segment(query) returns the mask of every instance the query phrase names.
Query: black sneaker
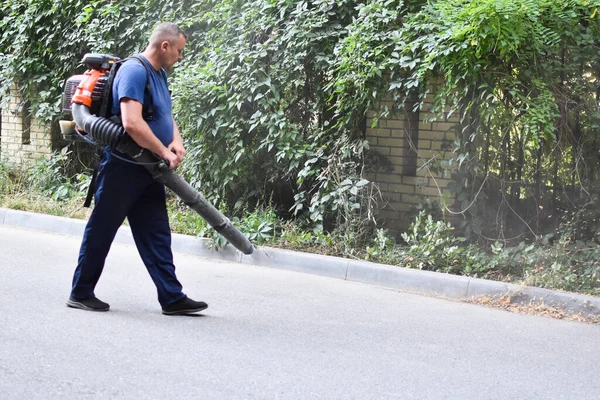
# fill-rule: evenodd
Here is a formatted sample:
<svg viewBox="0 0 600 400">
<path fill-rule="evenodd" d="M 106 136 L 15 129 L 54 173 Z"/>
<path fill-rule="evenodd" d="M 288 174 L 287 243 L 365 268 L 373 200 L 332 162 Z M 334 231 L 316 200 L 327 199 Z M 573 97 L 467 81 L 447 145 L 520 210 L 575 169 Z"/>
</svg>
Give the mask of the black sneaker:
<svg viewBox="0 0 600 400">
<path fill-rule="evenodd" d="M 66 304 L 68 307 L 80 309 L 90 311 L 109 311 L 109 304 L 106 303 L 93 296 L 83 300 L 77 300 L 73 298 L 69 298 Z"/>
<path fill-rule="evenodd" d="M 204 310 L 208 307 L 207 303 L 200 301 L 195 301 L 187 297 L 182 298 L 184 299 L 179 300 L 172 304 L 166 307 L 162 308 L 162 313 L 165 315 L 188 315 L 197 313 Z"/>
</svg>

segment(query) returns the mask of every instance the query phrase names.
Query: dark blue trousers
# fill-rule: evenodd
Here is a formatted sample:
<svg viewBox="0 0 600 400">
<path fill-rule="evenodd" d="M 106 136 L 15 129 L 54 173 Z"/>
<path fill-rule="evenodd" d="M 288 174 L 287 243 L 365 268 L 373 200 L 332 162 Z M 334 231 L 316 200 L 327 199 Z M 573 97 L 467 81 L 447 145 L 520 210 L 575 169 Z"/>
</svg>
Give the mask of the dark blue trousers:
<svg viewBox="0 0 600 400">
<path fill-rule="evenodd" d="M 159 303 L 164 307 L 185 297 L 181 285 L 176 276 L 171 247 L 171 234 L 167 211 L 164 185 L 154 180 L 144 167 L 128 163 L 114 158 L 109 153 L 104 152 L 99 167 L 94 202 L 94 208 L 86 227 L 79 255 L 78 264 L 74 274 L 71 297 L 80 300 L 93 296 L 95 287 L 101 275 L 111 245 L 118 229 L 127 216 L 138 251 L 157 289 Z"/>
</svg>

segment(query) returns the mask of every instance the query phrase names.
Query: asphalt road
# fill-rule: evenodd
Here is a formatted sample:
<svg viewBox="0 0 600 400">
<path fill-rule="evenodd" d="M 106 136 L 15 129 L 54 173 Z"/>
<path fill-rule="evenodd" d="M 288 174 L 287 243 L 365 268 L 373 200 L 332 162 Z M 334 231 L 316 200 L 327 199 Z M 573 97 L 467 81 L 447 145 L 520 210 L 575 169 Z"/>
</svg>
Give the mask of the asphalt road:
<svg viewBox="0 0 600 400">
<path fill-rule="evenodd" d="M 0 399 L 448 399 L 600 399 L 600 326 L 509 313 L 472 305 L 402 293 L 357 283 L 273 269 L 212 261 L 184 254 L 175 254 L 178 275 L 190 297 L 208 302 L 210 306 L 201 317 L 170 317 L 161 315 L 153 285 L 133 246 L 114 244 L 96 294 L 112 305 L 109 313 L 94 313 L 66 308 L 65 304 L 81 238 L 0 226 Z"/>
</svg>

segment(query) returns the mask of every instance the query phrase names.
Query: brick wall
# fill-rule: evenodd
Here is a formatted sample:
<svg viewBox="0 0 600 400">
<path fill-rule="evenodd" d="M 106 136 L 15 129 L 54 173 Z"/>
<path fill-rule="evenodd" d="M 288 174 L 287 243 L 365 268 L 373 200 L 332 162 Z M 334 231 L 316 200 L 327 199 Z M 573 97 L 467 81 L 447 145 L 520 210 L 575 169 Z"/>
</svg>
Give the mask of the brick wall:
<svg viewBox="0 0 600 400">
<path fill-rule="evenodd" d="M 369 142 L 374 166 L 368 177 L 378 184 L 383 196 L 383 201 L 379 206 L 379 217 L 390 230 L 396 233 L 404 231 L 409 226 L 417 204 L 425 202 L 428 198 L 433 202 L 439 201 L 442 192 L 449 194 L 446 187 L 451 180 L 451 170 L 445 169 L 439 173 L 432 172 L 425 164 L 433 157 L 449 159 L 453 156 L 450 150 L 455 137 L 455 129 L 458 122 L 458 115 L 447 116 L 434 122 L 424 122 L 432 116 L 423 111 L 419 112 L 412 112 L 412 104 L 408 104 L 406 108 L 387 118 L 378 120 L 376 125 L 372 128 L 375 112 L 368 114 L 366 137 Z M 433 99 L 430 97 L 425 99 L 423 110 L 429 110 Z M 388 102 L 382 105 L 387 105 L 389 110 L 393 108 L 393 104 Z"/>
<path fill-rule="evenodd" d="M 18 112 L 18 106 L 21 100 L 18 90 L 12 88 L 9 102 L 1 109 L 0 156 L 0 160 L 5 163 L 11 165 L 18 165 L 27 164 L 39 157 L 51 155 L 52 149 L 51 130 L 49 124 L 39 122 L 33 118 L 28 121 L 26 109 L 25 112 Z"/>
</svg>

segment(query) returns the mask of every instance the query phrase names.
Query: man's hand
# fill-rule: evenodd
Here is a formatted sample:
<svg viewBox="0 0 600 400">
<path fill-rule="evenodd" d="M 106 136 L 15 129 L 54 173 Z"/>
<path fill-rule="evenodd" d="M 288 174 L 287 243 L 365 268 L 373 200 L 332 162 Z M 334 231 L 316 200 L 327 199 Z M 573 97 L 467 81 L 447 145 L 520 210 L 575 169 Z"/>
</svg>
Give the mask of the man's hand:
<svg viewBox="0 0 600 400">
<path fill-rule="evenodd" d="M 166 160 L 169 164 L 169 169 L 173 170 L 174 169 L 180 164 L 180 161 L 177 155 L 173 152 L 167 149 L 165 151 L 159 155 L 162 159 Z"/>
<path fill-rule="evenodd" d="M 177 123 L 173 119 L 173 139 L 171 143 L 168 147 L 168 150 L 172 152 L 177 156 L 178 160 L 178 164 L 182 162 L 186 154 L 183 142 Z"/>
<path fill-rule="evenodd" d="M 176 137 L 168 147 L 169 151 L 176 155 L 178 161 L 177 164 L 179 165 L 183 160 L 186 154 L 186 152 L 183 143 L 181 139 Z"/>
</svg>

